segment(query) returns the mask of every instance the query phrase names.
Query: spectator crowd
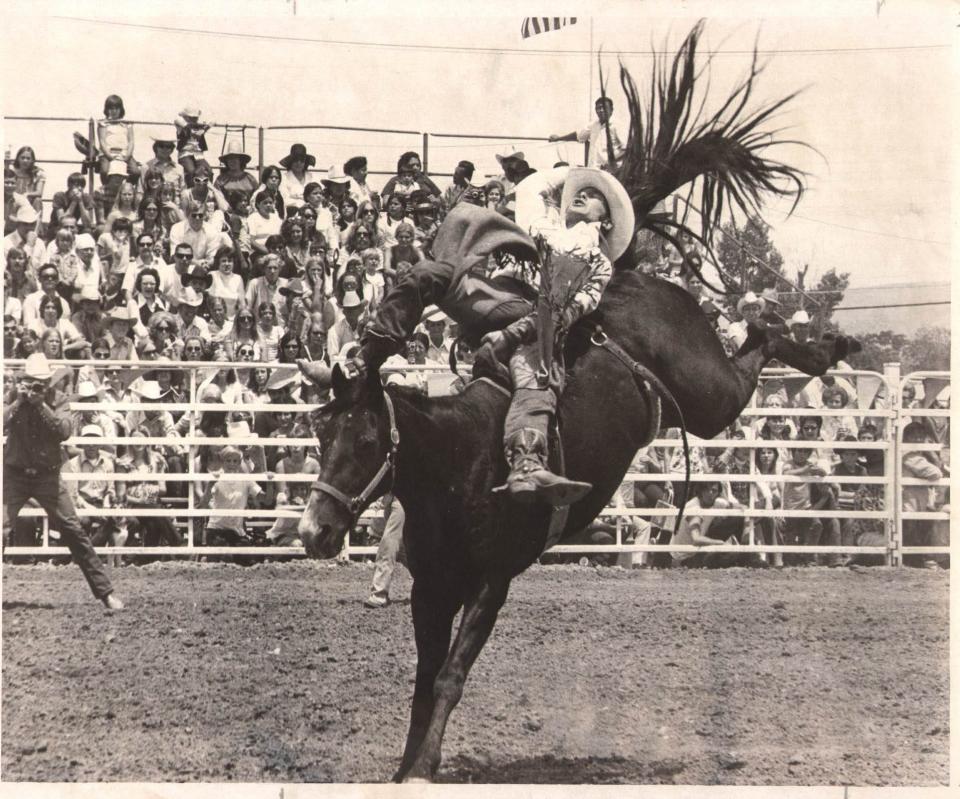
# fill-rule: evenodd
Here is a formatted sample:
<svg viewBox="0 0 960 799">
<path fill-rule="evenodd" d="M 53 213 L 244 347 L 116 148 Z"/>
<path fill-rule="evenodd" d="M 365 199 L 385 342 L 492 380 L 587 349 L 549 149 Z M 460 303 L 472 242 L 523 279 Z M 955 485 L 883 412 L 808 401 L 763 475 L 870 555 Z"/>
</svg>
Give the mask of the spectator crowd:
<svg viewBox="0 0 960 799">
<path fill-rule="evenodd" d="M 295 508 L 306 503 L 309 484 L 284 478 L 320 471 L 314 449 L 281 440 L 311 437 L 308 415 L 288 408 L 325 399 L 293 367 L 298 358 L 316 361 L 348 356 L 388 290 L 412 265 L 429 256 L 442 219 L 457 202 L 473 203 L 512 216 L 515 186 L 533 171 L 519 151 L 498 157 L 503 174 L 475 182 L 474 164 L 461 159 L 448 186 L 441 188 L 425 173 L 417 152 L 401 153 L 394 174 L 378 192 L 368 183 L 368 161 L 362 153 L 317 172 L 318 159 L 302 143 L 255 175 L 239 142 L 228 142 L 214 169 L 199 108 L 183 108 L 167 137 L 152 140 L 153 158 L 142 164 L 133 159 L 134 126 L 126 120 L 122 98 L 109 96 L 93 143 L 78 141 L 100 181 L 96 187 L 77 171 L 51 193 L 33 148 L 23 145 L 4 166 L 4 357 L 25 358 L 36 351 L 67 363 L 52 378 L 58 396 L 82 403 L 146 402 L 178 405 L 196 396 L 205 403 L 284 405 L 284 410 L 106 410 L 74 411 L 74 433 L 85 441 L 68 452 L 64 473 L 134 472 L 144 480 L 69 480 L 77 508 L 131 508 L 129 517 L 83 517 L 95 543 L 183 543 L 182 528 L 167 517 L 136 515 L 136 509 L 184 503 L 190 490 L 197 506 L 220 510 Z M 790 442 L 867 442 L 885 439 L 885 418 L 870 419 L 869 410 L 890 407 L 889 396 L 864 397 L 853 376 L 816 379 L 799 387 L 768 381 L 757 397 L 766 414 L 742 420 L 726 437 L 770 441 L 764 448 L 705 448 L 694 452 L 694 472 L 725 475 L 806 476 L 811 482 L 734 480 L 694 482 L 680 543 L 719 541 L 833 545 L 886 544 L 883 521 L 831 517 L 831 510 L 882 510 L 883 487 L 847 479 L 887 475 L 882 450 L 785 446 Z M 809 339 L 812 321 L 803 309 L 784 320 L 774 288 L 741 296 L 733 315 L 705 294 L 696 263 L 703 255 L 690 239 L 682 239 L 683 252 L 669 245 L 640 255 L 638 269 L 682 286 L 695 297 L 731 353 L 745 342 L 749 322 L 781 323 L 798 342 Z M 471 363 L 472 353 L 443 313 L 431 307 L 403 355 L 386 362 L 387 379 L 428 390 L 425 375 L 402 367 Z M 296 543 L 296 524 L 281 516 L 269 529 L 247 527 L 241 515 L 213 515 L 194 532 L 197 543 Z M 618 506 L 655 508 L 677 503 L 677 487 L 663 479 L 627 483 L 613 499 Z M 700 516 L 698 507 L 823 510 L 823 518 L 758 518 Z M 652 447 L 639 452 L 633 471 L 657 474 L 683 472 L 680 448 Z M 949 473 L 949 452 L 908 452 L 903 472 L 934 482 Z M 236 437 L 237 446 L 116 444 L 116 437 Z M 906 426 L 904 441 L 948 443 L 947 420 L 921 418 Z M 634 518 L 627 540 L 669 542 L 668 527 L 652 516 Z M 916 490 L 903 492 L 911 510 L 939 509 L 948 502 L 944 489 Z M 909 525 L 910 544 L 942 540 L 939 522 Z M 21 518 L 12 544 L 36 541 L 33 520 Z M 163 479 L 163 473 L 212 474 L 207 483 Z M 790 416 L 789 408 L 850 410 L 844 414 Z M 810 556 L 772 556 L 770 564 L 810 562 Z M 601 525 L 587 532 L 593 544 L 611 533 Z M 271 475 L 267 481 L 230 479 L 238 473 Z M 834 566 L 848 562 L 842 555 L 825 555 L 820 562 Z M 455 392 L 463 383 L 451 375 L 444 385 Z M 946 394 L 926 406 L 947 407 Z M 101 367 L 98 360 L 136 362 Z M 676 564 L 692 560 L 677 552 Z"/>
</svg>

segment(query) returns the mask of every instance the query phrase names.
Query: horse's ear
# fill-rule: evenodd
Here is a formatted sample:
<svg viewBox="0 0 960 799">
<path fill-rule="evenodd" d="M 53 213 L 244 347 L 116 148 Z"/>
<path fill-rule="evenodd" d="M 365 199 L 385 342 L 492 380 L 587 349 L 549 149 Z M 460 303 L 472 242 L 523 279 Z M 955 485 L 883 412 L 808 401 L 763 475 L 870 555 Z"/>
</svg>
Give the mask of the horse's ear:
<svg viewBox="0 0 960 799">
<path fill-rule="evenodd" d="M 340 364 L 335 364 L 332 371 L 331 379 L 334 397 L 339 399 L 346 397 L 349 390 L 349 381 L 341 368 Z"/>
</svg>

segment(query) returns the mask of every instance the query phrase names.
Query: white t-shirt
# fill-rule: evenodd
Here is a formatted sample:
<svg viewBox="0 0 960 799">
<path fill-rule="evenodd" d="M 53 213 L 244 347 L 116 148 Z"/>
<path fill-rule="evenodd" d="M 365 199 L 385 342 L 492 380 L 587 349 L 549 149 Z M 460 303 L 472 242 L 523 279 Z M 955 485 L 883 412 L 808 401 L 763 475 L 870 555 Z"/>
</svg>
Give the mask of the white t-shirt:
<svg viewBox="0 0 960 799">
<path fill-rule="evenodd" d="M 211 509 L 238 510 L 246 509 L 250 499 L 258 496 L 263 491 L 257 483 L 251 482 L 228 480 L 225 475 L 217 481 L 211 495 Z M 242 536 L 244 530 L 244 517 L 227 517 L 211 516 L 208 525 L 212 528 L 233 530 Z"/>
</svg>

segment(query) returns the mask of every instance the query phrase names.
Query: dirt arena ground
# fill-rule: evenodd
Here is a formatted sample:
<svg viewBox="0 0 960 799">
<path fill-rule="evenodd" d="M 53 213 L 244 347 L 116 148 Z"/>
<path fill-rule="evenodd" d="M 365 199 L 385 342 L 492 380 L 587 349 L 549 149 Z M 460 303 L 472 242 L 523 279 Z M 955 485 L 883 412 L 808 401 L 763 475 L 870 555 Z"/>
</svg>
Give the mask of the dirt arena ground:
<svg viewBox="0 0 960 799">
<path fill-rule="evenodd" d="M 915 570 L 661 571 L 538 566 L 519 578 L 447 729 L 440 782 L 944 785 L 948 777 L 948 574 Z M 362 608 L 372 572 L 371 565 L 298 562 L 250 567 L 169 563 L 114 569 L 116 587 L 132 608 L 110 616 L 92 601 L 75 566 L 3 567 L 2 780 L 7 781 L 379 782 L 391 778 L 403 745 L 415 663 L 409 607 L 410 576 L 400 569 L 393 605 L 377 611 Z"/>
</svg>

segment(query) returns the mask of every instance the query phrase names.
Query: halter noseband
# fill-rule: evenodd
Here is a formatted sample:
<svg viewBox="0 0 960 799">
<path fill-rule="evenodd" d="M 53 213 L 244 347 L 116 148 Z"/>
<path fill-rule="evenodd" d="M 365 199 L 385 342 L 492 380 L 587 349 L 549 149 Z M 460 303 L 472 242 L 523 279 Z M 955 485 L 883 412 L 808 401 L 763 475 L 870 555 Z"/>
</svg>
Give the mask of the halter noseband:
<svg viewBox="0 0 960 799">
<path fill-rule="evenodd" d="M 360 494 L 351 497 L 330 484 L 318 479 L 311 487 L 311 491 L 315 491 L 328 494 L 345 506 L 351 515 L 351 523 L 355 522 L 361 511 L 377 486 L 388 473 L 394 472 L 396 455 L 399 444 L 399 432 L 397 427 L 393 402 L 388 393 L 384 392 L 383 396 L 387 408 L 390 426 L 390 448 L 380 468 Z"/>
</svg>

